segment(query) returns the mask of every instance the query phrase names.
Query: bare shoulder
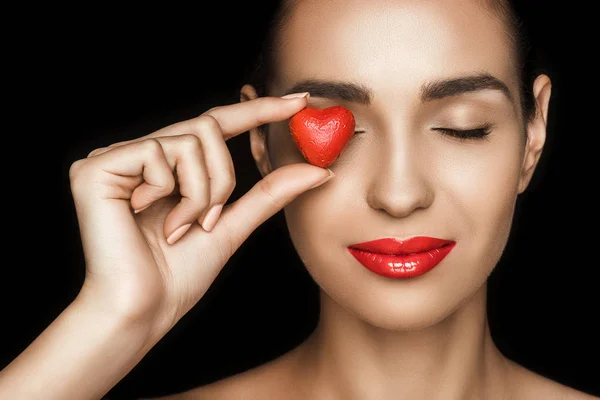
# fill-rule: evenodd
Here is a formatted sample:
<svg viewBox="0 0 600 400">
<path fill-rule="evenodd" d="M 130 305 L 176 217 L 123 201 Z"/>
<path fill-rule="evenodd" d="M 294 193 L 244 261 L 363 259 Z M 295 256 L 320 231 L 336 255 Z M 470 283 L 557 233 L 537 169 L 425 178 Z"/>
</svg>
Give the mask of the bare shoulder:
<svg viewBox="0 0 600 400">
<path fill-rule="evenodd" d="M 297 347 L 296 349 L 264 364 L 243 372 L 185 392 L 163 397 L 137 400 L 249 400 L 311 398 L 296 391 L 291 391 L 303 387 L 296 379 L 300 375 L 297 369 L 297 362 L 300 355 Z M 510 385 L 514 390 L 510 398 L 516 400 L 530 400 L 534 399 L 555 400 L 600 400 L 600 397 L 596 397 L 555 381 L 529 370 L 510 360 Z"/>
<path fill-rule="evenodd" d="M 137 399 L 140 400 L 242 400 L 259 400 L 285 398 L 289 398 L 289 389 L 295 386 L 292 381 L 293 373 L 293 357 L 295 352 L 291 351 L 273 360 L 245 371 L 219 380 L 206 385 L 200 386 L 185 392 L 175 394 L 158 398 L 146 399 Z"/>
<path fill-rule="evenodd" d="M 560 383 L 541 375 L 522 366 L 511 361 L 512 373 L 511 371 L 513 386 L 516 389 L 515 398 L 520 399 L 537 399 L 560 400 L 600 400 L 600 398 Z"/>
</svg>

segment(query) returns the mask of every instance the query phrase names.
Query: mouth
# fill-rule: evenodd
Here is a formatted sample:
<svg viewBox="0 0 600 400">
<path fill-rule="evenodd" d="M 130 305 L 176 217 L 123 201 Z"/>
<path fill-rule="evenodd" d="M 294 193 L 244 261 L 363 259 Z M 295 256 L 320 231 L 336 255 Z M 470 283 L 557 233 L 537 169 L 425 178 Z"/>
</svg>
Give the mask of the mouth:
<svg viewBox="0 0 600 400">
<path fill-rule="evenodd" d="M 456 242 L 444 239 L 422 236 L 418 236 L 405 240 L 394 238 L 386 238 L 352 245 L 348 246 L 348 251 L 364 266 L 371 271 L 381 276 L 392 278 L 410 278 L 422 275 L 434 268 L 446 257 L 455 246 Z"/>
</svg>

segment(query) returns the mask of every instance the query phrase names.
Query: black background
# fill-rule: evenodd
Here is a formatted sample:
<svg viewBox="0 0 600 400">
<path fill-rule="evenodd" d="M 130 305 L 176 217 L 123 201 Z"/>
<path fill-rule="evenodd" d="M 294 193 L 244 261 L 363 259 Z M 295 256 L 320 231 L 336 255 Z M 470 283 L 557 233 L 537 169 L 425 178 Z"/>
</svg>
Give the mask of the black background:
<svg viewBox="0 0 600 400">
<path fill-rule="evenodd" d="M 265 30 L 273 2 L 220 3 L 196 8 L 179 8 L 162 4 L 132 11 L 115 8 L 70 9 L 73 15 L 59 14 L 35 36 L 38 48 L 20 47 L 19 54 L 24 65 L 6 77 L 5 86 L 16 90 L 4 117 L 15 124 L 5 134 L 5 217 L 7 238 L 5 276 L 2 282 L 5 310 L 1 325 L 4 338 L 0 350 L 0 368 L 8 364 L 74 299 L 84 279 L 83 257 L 68 181 L 69 165 L 95 148 L 137 137 L 179 120 L 193 117 L 213 106 L 237 102 L 241 85 Z M 490 279 L 489 319 L 494 339 L 504 354 L 538 373 L 581 390 L 600 395 L 598 305 L 597 214 L 596 118 L 592 55 L 596 47 L 582 18 L 592 12 L 590 7 L 536 1 L 527 2 L 528 20 L 553 83 L 547 145 L 530 189 L 520 198 L 513 232 L 502 260 Z M 125 399 L 179 392 L 250 368 L 293 348 L 313 330 L 317 315 L 317 289 L 292 249 L 281 212 L 261 226 L 236 253 L 204 297 L 108 395 Z M 235 162 L 238 185 L 230 201 L 237 199 L 260 178 L 250 154 L 246 133 L 228 141 Z M 277 263 L 282 253 L 289 262 Z"/>
</svg>

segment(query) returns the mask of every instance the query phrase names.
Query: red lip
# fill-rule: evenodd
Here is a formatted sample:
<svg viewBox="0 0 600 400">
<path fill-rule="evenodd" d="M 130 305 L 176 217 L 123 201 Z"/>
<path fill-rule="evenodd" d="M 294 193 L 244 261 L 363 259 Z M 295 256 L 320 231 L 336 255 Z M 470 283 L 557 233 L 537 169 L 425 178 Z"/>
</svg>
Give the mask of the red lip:
<svg viewBox="0 0 600 400">
<path fill-rule="evenodd" d="M 349 252 L 364 266 L 376 274 L 392 278 L 409 278 L 421 275 L 432 269 L 443 260 L 454 247 L 456 242 L 450 240 L 421 236 L 403 240 L 392 238 L 386 238 L 352 245 L 348 246 Z"/>
</svg>

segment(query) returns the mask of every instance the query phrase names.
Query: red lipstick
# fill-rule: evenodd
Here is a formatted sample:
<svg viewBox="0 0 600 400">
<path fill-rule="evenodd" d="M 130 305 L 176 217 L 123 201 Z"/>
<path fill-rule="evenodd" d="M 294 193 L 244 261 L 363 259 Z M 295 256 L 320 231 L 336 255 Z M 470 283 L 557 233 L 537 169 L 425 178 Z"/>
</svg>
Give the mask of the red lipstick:
<svg viewBox="0 0 600 400">
<path fill-rule="evenodd" d="M 386 238 L 352 245 L 348 246 L 348 250 L 360 263 L 373 272 L 379 275 L 391 278 L 411 278 L 424 274 L 432 269 L 443 260 L 454 247 L 456 242 L 443 239 L 421 236 L 403 240 L 392 238 Z"/>
</svg>

